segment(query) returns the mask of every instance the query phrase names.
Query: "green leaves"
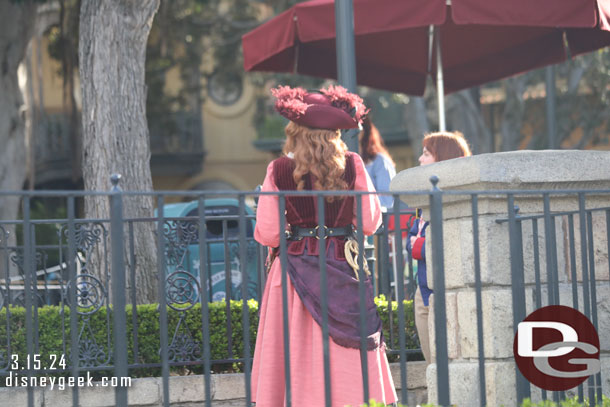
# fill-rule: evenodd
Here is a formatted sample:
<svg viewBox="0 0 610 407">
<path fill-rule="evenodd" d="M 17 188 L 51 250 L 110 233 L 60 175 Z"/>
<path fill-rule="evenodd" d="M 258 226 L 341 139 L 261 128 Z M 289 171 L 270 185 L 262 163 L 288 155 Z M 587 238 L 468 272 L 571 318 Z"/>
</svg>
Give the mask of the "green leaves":
<svg viewBox="0 0 610 407">
<path fill-rule="evenodd" d="M 557 403 L 550 400 L 547 400 L 534 403 L 529 399 L 525 399 L 521 406 L 522 407 L 590 407 L 589 400 L 585 399 L 581 404 L 576 397 L 564 400 Z M 385 407 L 385 404 L 371 399 L 368 404 L 363 404 L 359 407 Z M 602 403 L 595 406 L 610 407 L 610 399 L 604 395 L 602 395 Z M 437 407 L 435 404 L 425 404 L 420 407 Z M 398 403 L 396 407 L 406 407 L 405 405 Z"/>
<path fill-rule="evenodd" d="M 210 349 L 213 372 L 243 372 L 243 363 L 232 363 L 230 360 L 242 358 L 244 353 L 243 301 L 230 301 L 228 315 L 226 302 L 214 302 L 208 304 Z M 136 325 L 133 324 L 133 308 L 129 304 L 126 308 L 128 363 L 132 365 L 161 363 L 159 311 L 158 304 L 143 304 L 136 307 Z M 39 349 L 35 352 L 41 354 L 42 360 L 49 360 L 49 355 L 63 355 L 65 350 L 67 364 L 71 364 L 70 355 L 70 312 L 69 307 L 45 306 L 38 309 L 38 324 L 34 328 L 34 334 L 38 334 Z M 202 360 L 203 356 L 202 304 L 196 304 L 190 308 L 179 311 L 167 307 L 168 321 L 167 333 L 170 347 L 175 337 L 178 342 L 180 335 L 201 347 L 201 353 L 194 360 Z M 79 344 L 95 342 L 107 356 L 112 354 L 113 330 L 112 308 L 101 307 L 97 312 L 87 316 L 78 315 Z M 25 360 L 26 350 L 25 308 L 11 306 L 8 321 L 10 335 L 7 336 L 7 311 L 5 307 L 0 312 L 0 348 L 7 349 L 10 343 L 10 353 L 20 355 L 19 360 Z M 385 338 L 389 349 L 396 349 L 398 342 L 398 305 L 395 301 L 389 302 L 382 296 L 375 299 L 382 321 Z M 258 308 L 259 304 L 254 300 L 248 300 L 246 309 L 248 310 L 250 356 L 253 356 L 259 319 Z M 405 320 L 405 334 L 407 338 L 407 348 L 418 348 L 413 320 L 412 301 L 404 301 Z M 183 366 L 171 366 L 172 374 L 199 374 L 203 372 L 202 364 L 187 364 Z M 135 377 L 148 377 L 160 375 L 161 369 L 157 367 L 130 368 L 130 376 Z M 390 344 L 390 315 L 392 319 L 392 337 L 395 341 Z M 136 351 L 134 329 L 137 329 L 137 353 Z M 110 359 L 99 364 L 112 365 L 112 360 Z M 397 359 L 396 355 L 390 355 L 390 359 Z M 229 334 L 229 316 L 230 314 L 230 336 Z"/>
<path fill-rule="evenodd" d="M 588 399 L 586 397 L 582 403 L 578 401 L 577 396 L 569 399 L 563 400 L 558 403 L 550 400 L 546 400 L 535 403 L 529 399 L 525 399 L 523 403 L 522 402 L 522 407 L 589 407 L 591 406 Z M 602 395 L 602 403 L 596 403 L 595 406 L 606 407 L 610 407 L 610 399 L 604 395 Z"/>
</svg>

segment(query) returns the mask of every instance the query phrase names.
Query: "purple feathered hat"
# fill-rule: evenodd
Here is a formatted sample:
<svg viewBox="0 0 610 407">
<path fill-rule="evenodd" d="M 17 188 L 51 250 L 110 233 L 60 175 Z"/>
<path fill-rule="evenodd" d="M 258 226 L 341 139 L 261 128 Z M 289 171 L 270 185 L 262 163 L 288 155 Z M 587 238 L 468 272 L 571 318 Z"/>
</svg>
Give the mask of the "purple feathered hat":
<svg viewBox="0 0 610 407">
<path fill-rule="evenodd" d="M 307 91 L 301 87 L 292 88 L 288 86 L 280 86 L 270 91 L 276 99 L 275 108 L 281 115 L 298 124 L 312 128 L 327 129 L 331 130 L 357 128 L 368 111 L 362 100 L 358 95 L 348 92 L 344 87 L 331 85 L 327 88 L 312 92 Z"/>
</svg>

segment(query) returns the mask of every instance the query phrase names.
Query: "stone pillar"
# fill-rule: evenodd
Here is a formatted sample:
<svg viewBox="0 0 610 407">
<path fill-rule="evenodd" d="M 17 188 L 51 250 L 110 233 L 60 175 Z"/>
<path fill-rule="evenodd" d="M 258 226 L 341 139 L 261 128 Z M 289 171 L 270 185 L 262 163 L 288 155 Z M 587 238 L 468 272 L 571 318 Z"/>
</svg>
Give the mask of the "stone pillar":
<svg viewBox="0 0 610 407">
<path fill-rule="evenodd" d="M 431 190 L 430 176 L 435 175 L 440 178 L 439 187 L 445 191 L 489 191 L 602 189 L 610 192 L 610 152 L 588 151 L 522 151 L 487 154 L 441 162 L 400 172 L 391 183 L 391 190 L 395 192 Z M 507 197 L 505 193 L 479 195 L 479 240 L 482 289 L 482 306 L 487 405 L 516 405 L 516 366 L 513 356 L 513 324 L 508 223 L 497 223 L 497 219 L 508 218 Z M 443 201 L 443 222 L 448 345 L 451 403 L 460 406 L 479 406 L 478 351 L 471 199 L 469 195 L 445 195 Z M 603 394 L 610 393 L 610 334 L 610 295 L 606 214 L 602 212 L 593 216 L 595 256 L 595 271 L 597 282 L 597 306 L 602 354 Z M 555 224 L 557 263 L 561 305 L 572 306 L 571 273 L 568 221 L 567 216 L 557 217 Z M 526 314 L 534 310 L 535 278 L 531 220 L 523 223 L 523 249 L 526 290 Z M 515 195 L 515 204 L 520 207 L 520 215 L 543 214 L 543 195 Z M 544 219 L 538 222 L 540 277 L 543 285 L 542 306 L 547 305 L 546 276 L 546 242 Z M 578 210 L 578 198 L 575 194 L 550 195 L 551 212 Z M 576 271 L 579 284 L 579 310 L 583 310 L 579 219 L 577 214 L 574 218 L 576 251 Z M 429 195 L 404 195 L 400 198 L 411 207 L 422 208 L 424 216 L 429 219 Z M 610 206 L 610 193 L 592 193 L 586 195 L 586 209 Z M 429 402 L 437 401 L 436 366 L 433 362 L 427 369 L 427 378 Z M 432 281 L 432 246 L 430 242 L 434 237 L 430 232 L 426 245 L 428 281 Z M 433 358 L 435 354 L 433 317 L 429 324 Z M 532 399 L 540 399 L 540 391 L 532 385 Z"/>
</svg>

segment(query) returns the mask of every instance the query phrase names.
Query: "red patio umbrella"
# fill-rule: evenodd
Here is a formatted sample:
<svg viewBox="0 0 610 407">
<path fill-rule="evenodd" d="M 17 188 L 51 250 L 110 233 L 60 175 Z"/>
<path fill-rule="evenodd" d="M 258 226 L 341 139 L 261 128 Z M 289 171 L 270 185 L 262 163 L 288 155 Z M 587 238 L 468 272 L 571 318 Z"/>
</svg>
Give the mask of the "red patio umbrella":
<svg viewBox="0 0 610 407">
<path fill-rule="evenodd" d="M 437 76 L 436 50 L 432 43 L 439 43 L 444 83 L 439 91 L 452 92 L 566 60 L 567 56 L 581 54 L 610 45 L 610 0 L 425 0 L 353 0 L 357 83 L 380 89 L 423 96 L 428 75 Z M 246 71 L 290 72 L 326 78 L 337 78 L 335 42 L 334 0 L 313 0 L 297 4 L 243 36 L 244 67 Z M 437 27 L 440 32 L 440 41 L 431 41 L 431 26 Z"/>
</svg>

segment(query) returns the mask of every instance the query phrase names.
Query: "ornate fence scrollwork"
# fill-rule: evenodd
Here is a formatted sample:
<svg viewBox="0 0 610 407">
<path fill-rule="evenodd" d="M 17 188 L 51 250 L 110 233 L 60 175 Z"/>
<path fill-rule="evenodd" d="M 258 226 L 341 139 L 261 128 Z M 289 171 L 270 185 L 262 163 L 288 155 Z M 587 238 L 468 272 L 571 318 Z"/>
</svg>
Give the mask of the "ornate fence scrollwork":
<svg viewBox="0 0 610 407">
<path fill-rule="evenodd" d="M 194 244 L 198 241 L 199 235 L 199 230 L 198 223 L 194 221 L 172 220 L 167 220 L 164 225 L 165 251 L 166 264 L 169 266 L 178 266 L 187 267 L 186 263 L 189 245 Z"/>
<path fill-rule="evenodd" d="M 107 294 L 100 280 L 92 275 L 84 274 L 76 275 L 76 309 L 78 314 L 83 315 L 90 315 L 98 311 L 107 300 Z M 66 286 L 64 294 L 67 300 L 68 304 L 70 303 L 68 294 L 73 280 L 70 280 Z"/>
<path fill-rule="evenodd" d="M 166 277 L 166 293 L 167 303 L 169 307 L 177 311 L 185 311 L 193 307 L 199 300 L 201 289 L 196 277 L 184 270 L 179 269 Z"/>
<path fill-rule="evenodd" d="M 192 308 L 200 301 L 201 288 L 197 278 L 183 269 L 178 269 L 166 277 L 166 293 L 167 305 L 173 310 L 179 313 L 179 319 L 177 324 L 170 344 L 168 348 L 169 360 L 173 362 L 184 362 L 197 360 L 201 358 L 202 352 L 202 343 L 194 339 L 186 322 L 186 311 Z"/>
<path fill-rule="evenodd" d="M 0 371 L 8 368 L 8 362 L 7 354 L 10 341 L 10 336 L 6 334 L 6 338 L 0 342 Z M 0 259 L 5 260 L 9 255 L 8 248 L 8 231 L 0 224 L 0 249 L 2 253 Z M 3 288 L 0 288 L 0 311 L 3 309 L 5 302 L 10 298 Z M 9 272 L 9 267 L 6 267 L 5 273 L 1 277 L 5 279 L 6 283 L 6 288 L 8 291 L 8 286 L 10 281 Z M 10 304 L 6 303 L 5 317 L 7 318 L 0 322 L 5 323 L 9 321 L 9 313 L 8 309 Z M 1 267 L 5 267 L 3 263 Z"/>
<path fill-rule="evenodd" d="M 23 248 L 13 248 L 10 253 L 9 258 L 11 263 L 16 266 L 20 277 L 19 279 L 25 284 L 24 255 Z M 48 255 L 45 251 L 37 250 L 35 254 L 35 268 L 38 270 L 44 270 L 46 274 Z M 20 290 L 12 299 L 12 305 L 25 307 L 26 299 L 25 294 L 25 290 Z M 31 293 L 32 303 L 37 307 L 45 305 L 45 301 L 39 290 L 32 290 Z M 32 284 L 37 285 L 37 277 L 34 273 Z"/>
<path fill-rule="evenodd" d="M 83 367 L 96 367 L 106 365 L 110 362 L 111 344 L 110 315 L 108 291 L 109 279 L 107 263 L 107 247 L 108 231 L 102 223 L 76 223 L 74 231 L 74 245 L 77 251 L 76 262 L 78 272 L 75 277 L 66 280 L 62 292 L 62 306 L 71 305 L 69 292 L 74 285 L 76 300 L 75 309 L 78 316 L 79 332 L 78 338 L 79 350 L 79 365 Z M 92 316 L 99 312 L 105 305 L 106 309 L 106 332 L 94 332 L 91 322 Z M 99 275 L 93 275 L 89 273 L 89 262 L 95 249 L 101 254 Z M 68 246 L 69 232 L 65 224 L 59 232 L 60 238 L 60 243 L 63 247 Z M 99 337 L 104 337 L 104 343 L 100 343 Z M 67 270 L 64 270 L 63 276 L 68 276 Z M 64 321 L 64 328 L 68 322 Z"/>
<path fill-rule="evenodd" d="M 87 323 L 83 323 L 78 339 L 79 343 L 79 365 L 83 367 L 94 367 L 106 364 L 108 363 L 109 359 L 108 355 L 104 347 L 99 345 L 91 328 L 89 321 L 87 319 Z"/>
<path fill-rule="evenodd" d="M 202 343 L 196 340 L 193 337 L 186 323 L 186 313 L 182 311 L 173 336 L 172 340 L 168 348 L 168 357 L 170 362 L 186 362 L 200 360 L 202 356 Z"/>
<path fill-rule="evenodd" d="M 202 343 L 193 337 L 186 322 L 186 311 L 190 309 L 200 301 L 201 287 L 197 277 L 188 271 L 189 264 L 189 246 L 198 242 L 199 236 L 199 226 L 197 222 L 185 220 L 165 220 L 163 235 L 165 242 L 165 260 L 166 267 L 165 290 L 167 305 L 174 311 L 179 313 L 179 318 L 168 349 L 169 361 L 174 362 L 188 362 L 200 359 L 202 354 Z"/>
<path fill-rule="evenodd" d="M 108 236 L 105 227 L 99 223 L 93 223 L 91 224 L 75 224 L 75 241 L 77 249 L 85 254 L 85 259 L 91 253 L 92 249 L 100 243 L 102 238 Z M 64 233 L 67 239 L 68 231 L 66 227 Z"/>
</svg>

